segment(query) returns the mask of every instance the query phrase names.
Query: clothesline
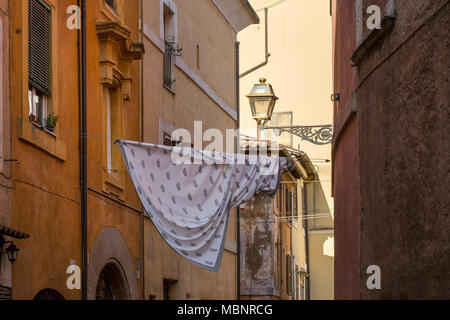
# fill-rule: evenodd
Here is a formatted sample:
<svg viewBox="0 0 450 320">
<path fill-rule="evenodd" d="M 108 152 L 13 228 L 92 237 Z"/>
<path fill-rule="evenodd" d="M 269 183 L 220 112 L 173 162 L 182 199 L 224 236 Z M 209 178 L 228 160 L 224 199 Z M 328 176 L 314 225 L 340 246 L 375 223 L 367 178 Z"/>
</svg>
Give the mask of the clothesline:
<svg viewBox="0 0 450 320">
<path fill-rule="evenodd" d="M 85 137 L 88 139 L 96 139 L 100 140 L 109 141 L 108 140 L 115 144 L 119 139 L 115 137 L 110 137 L 101 135 L 91 134 L 84 134 L 80 131 L 70 130 L 58 128 L 57 131 L 56 136 L 70 136 Z M 127 172 L 122 170 L 115 169 L 112 171 L 117 172 Z M 329 181 L 321 180 L 321 182 L 327 182 Z M 246 135 L 242 134 L 240 136 L 244 137 Z M 37 128 L 36 126 L 36 130 L 40 130 Z M 310 182 L 315 182 L 313 181 L 307 181 Z M 316 161 L 312 161 L 310 162 L 314 162 Z M 125 139 L 120 139 L 123 140 Z"/>
</svg>

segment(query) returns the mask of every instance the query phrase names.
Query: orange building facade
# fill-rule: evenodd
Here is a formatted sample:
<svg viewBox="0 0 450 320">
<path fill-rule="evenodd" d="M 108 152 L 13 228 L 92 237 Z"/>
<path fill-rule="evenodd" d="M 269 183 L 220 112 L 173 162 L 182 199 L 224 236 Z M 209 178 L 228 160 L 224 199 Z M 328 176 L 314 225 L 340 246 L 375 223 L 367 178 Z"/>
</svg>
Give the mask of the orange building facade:
<svg viewBox="0 0 450 320">
<path fill-rule="evenodd" d="M 226 251 L 220 272 L 215 274 L 207 272 L 182 260 L 164 243 L 145 214 L 122 160 L 116 139 L 164 143 L 165 134 L 176 128 L 191 129 L 195 120 L 203 121 L 204 128 L 235 129 L 237 116 L 236 67 L 236 34 L 247 25 L 257 22 L 248 3 L 240 0 L 229 1 L 211 0 L 202 4 L 182 1 L 94 0 L 87 2 L 86 26 L 87 76 L 87 225 L 83 225 L 81 174 L 81 105 L 82 97 L 79 16 L 80 9 L 70 0 L 20 0 L 7 2 L 3 0 L 0 4 L 9 17 L 1 12 L 0 34 L 10 39 L 10 44 L 3 40 L 0 52 L 12 58 L 8 61 L 3 58 L 1 67 L 11 71 L 9 77 L 3 71 L 2 90 L 11 90 L 9 95 L 2 94 L 2 133 L 1 156 L 11 160 L 0 168 L 0 223 L 21 232 L 14 243 L 20 249 L 17 260 L 2 269 L 0 286 L 5 285 L 13 299 L 40 300 L 80 299 L 85 295 L 87 299 L 236 299 L 237 289 L 236 219 L 230 224 Z M 185 48 L 185 56 L 173 60 L 171 79 L 163 71 L 166 55 L 165 36 L 160 37 L 160 25 L 176 4 L 178 8 L 179 44 Z M 83 265 L 83 229 L 87 234 L 87 263 Z M 189 22 L 199 11 L 210 20 L 196 19 L 194 24 Z M 82 289 L 81 274 L 84 269 L 87 273 L 87 285 Z M 240 16 L 233 16 L 234 8 L 239 8 Z"/>
<path fill-rule="evenodd" d="M 67 282 L 69 276 L 66 272 L 70 265 L 81 266 L 81 221 L 80 196 L 79 113 L 78 30 L 69 28 L 67 22 L 71 15 L 67 12 L 73 1 L 39 0 L 19 0 L 10 3 L 11 42 L 11 125 L 12 157 L 18 161 L 12 165 L 11 226 L 30 234 L 30 239 L 18 241 L 19 256 L 12 269 L 12 299 L 81 299 L 81 289 L 68 287 Z M 138 2 L 115 1 L 113 7 L 103 0 L 89 2 L 87 9 L 88 127 L 88 279 L 87 294 L 89 299 L 101 298 L 140 298 L 139 264 L 140 254 L 140 204 L 130 180 L 124 170 L 115 151 L 111 151 L 115 137 L 139 140 L 139 93 L 138 89 L 139 65 L 136 61 L 142 57 L 143 48 L 136 43 L 138 36 Z M 48 115 L 52 113 L 59 117 L 54 129 L 48 127 Z M 41 66 L 40 71 L 48 74 L 36 74 L 34 69 L 38 62 Z M 34 49 L 35 41 L 41 42 L 41 51 Z M 107 282 L 112 283 L 112 291 L 105 287 Z"/>
</svg>

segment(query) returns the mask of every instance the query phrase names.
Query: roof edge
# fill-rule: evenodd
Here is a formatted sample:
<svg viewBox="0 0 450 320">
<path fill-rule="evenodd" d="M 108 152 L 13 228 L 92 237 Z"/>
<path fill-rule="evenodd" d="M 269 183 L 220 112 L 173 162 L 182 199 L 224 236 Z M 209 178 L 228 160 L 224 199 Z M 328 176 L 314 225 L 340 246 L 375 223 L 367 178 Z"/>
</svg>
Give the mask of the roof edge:
<svg viewBox="0 0 450 320">
<path fill-rule="evenodd" d="M 248 0 L 242 0 L 242 1 L 247 9 L 250 13 L 254 19 L 254 21 L 257 25 L 258 24 L 260 23 L 260 19 L 258 15 Z"/>
</svg>

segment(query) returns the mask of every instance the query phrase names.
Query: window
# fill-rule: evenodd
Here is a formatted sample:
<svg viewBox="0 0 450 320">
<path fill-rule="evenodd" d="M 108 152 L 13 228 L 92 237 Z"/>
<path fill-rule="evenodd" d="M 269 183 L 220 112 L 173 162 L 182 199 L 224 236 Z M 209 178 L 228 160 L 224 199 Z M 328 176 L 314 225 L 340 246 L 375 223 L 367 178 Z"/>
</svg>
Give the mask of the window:
<svg viewBox="0 0 450 320">
<path fill-rule="evenodd" d="M 293 192 L 289 189 L 286 188 L 285 193 L 285 216 L 288 217 L 292 217 L 287 221 L 292 222 L 293 210 Z"/>
<path fill-rule="evenodd" d="M 174 292 L 176 285 L 177 281 L 176 280 L 172 280 L 164 279 L 163 282 L 163 300 L 174 300 Z"/>
<path fill-rule="evenodd" d="M 286 257 L 286 292 L 288 295 L 292 295 L 292 264 L 291 257 L 292 256 L 288 255 Z"/>
<path fill-rule="evenodd" d="M 115 0 L 105 0 L 105 2 L 115 13 L 117 10 L 117 5 Z"/>
<path fill-rule="evenodd" d="M 163 85 L 170 89 L 173 89 L 174 79 L 174 67 L 175 61 L 174 57 L 181 55 L 181 50 L 178 46 L 177 41 L 177 22 L 176 11 L 171 8 L 175 6 L 170 2 L 168 3 L 164 3 L 162 8 L 163 12 L 162 21 L 163 19 L 163 32 L 162 36 L 164 40 L 165 44 L 165 48 L 163 64 Z"/>
<path fill-rule="evenodd" d="M 295 266 L 295 300 L 300 300 L 300 273 L 299 268 L 296 264 Z"/>
<path fill-rule="evenodd" d="M 306 194 L 305 189 L 304 187 L 301 188 L 302 196 L 301 194 L 302 200 L 302 218 L 303 218 L 308 215 L 307 211 L 307 207 L 306 204 L 307 198 Z M 303 223 L 303 228 L 306 229 L 306 219 L 302 219 Z"/>
<path fill-rule="evenodd" d="M 197 54 L 196 53 L 197 59 L 197 69 L 200 69 L 200 47 L 198 44 L 197 47 L 195 48 L 197 48 L 196 52 Z"/>
<path fill-rule="evenodd" d="M 298 192 L 297 187 L 296 185 L 293 189 L 293 211 L 292 216 L 293 216 L 295 221 L 297 222 L 298 220 L 299 215 L 298 208 Z"/>
<path fill-rule="evenodd" d="M 107 130 L 107 170 L 110 174 L 118 172 L 121 165 L 121 159 L 120 150 L 117 148 L 113 148 L 115 140 L 121 138 L 122 133 L 121 114 L 121 100 L 120 87 L 116 86 L 117 87 L 110 87 L 106 88 L 106 108 Z"/>
<path fill-rule="evenodd" d="M 275 246 L 275 261 L 274 265 L 275 281 L 275 285 L 277 290 L 280 290 L 281 287 L 280 282 L 280 273 L 281 265 L 280 256 L 281 254 L 280 243 L 277 239 Z"/>
<path fill-rule="evenodd" d="M 172 139 L 171 135 L 165 132 L 164 131 L 163 138 L 163 145 L 167 146 L 171 146 L 173 147 L 178 145 L 179 143 L 179 142 Z"/>
<path fill-rule="evenodd" d="M 305 290 L 305 280 L 303 276 L 302 277 L 302 272 L 300 271 L 298 276 L 300 285 L 300 300 L 306 300 L 305 297 L 306 297 Z"/>
<path fill-rule="evenodd" d="M 52 61 L 51 55 L 52 45 L 51 22 L 51 8 L 42 0 L 28 0 L 28 64 L 29 82 L 28 99 L 30 120 L 44 127 L 44 120 L 50 112 L 50 98 L 52 91 L 51 81 L 52 73 L 51 63 Z"/>
<path fill-rule="evenodd" d="M 281 187 L 278 192 L 277 195 L 277 205 L 278 213 L 281 217 L 283 209 L 283 205 L 282 207 L 283 199 L 283 188 Z"/>
</svg>

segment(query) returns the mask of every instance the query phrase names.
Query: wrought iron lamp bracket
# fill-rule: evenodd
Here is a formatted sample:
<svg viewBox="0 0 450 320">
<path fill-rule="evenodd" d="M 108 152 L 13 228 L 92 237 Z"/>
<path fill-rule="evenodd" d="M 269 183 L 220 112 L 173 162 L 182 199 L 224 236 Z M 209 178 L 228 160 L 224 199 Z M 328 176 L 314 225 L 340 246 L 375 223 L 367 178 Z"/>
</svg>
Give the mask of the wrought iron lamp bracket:
<svg viewBox="0 0 450 320">
<path fill-rule="evenodd" d="M 292 134 L 301 138 L 301 139 L 317 145 L 326 145 L 332 143 L 333 131 L 332 125 L 325 125 L 323 126 L 300 126 L 278 127 L 264 127 L 265 130 L 272 130 L 276 136 L 280 136 L 284 132 Z"/>
</svg>

